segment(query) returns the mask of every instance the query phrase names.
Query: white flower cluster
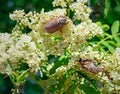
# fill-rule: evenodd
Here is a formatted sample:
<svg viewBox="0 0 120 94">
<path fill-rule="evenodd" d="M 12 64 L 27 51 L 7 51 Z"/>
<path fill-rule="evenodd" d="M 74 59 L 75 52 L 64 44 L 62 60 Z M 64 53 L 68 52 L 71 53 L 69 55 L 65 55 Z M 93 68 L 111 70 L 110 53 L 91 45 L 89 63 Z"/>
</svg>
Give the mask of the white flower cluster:
<svg viewBox="0 0 120 94">
<path fill-rule="evenodd" d="M 111 76 L 114 80 L 114 84 L 115 82 L 118 86 L 119 84 L 119 92 L 120 90 L 120 48 L 116 48 L 115 52 L 114 53 L 114 57 L 116 58 L 116 62 L 112 62 L 114 63 L 110 66 L 112 66 Z"/>
<path fill-rule="evenodd" d="M 116 48 L 115 53 L 114 54 L 119 62 L 120 62 L 120 48 Z"/>
<path fill-rule="evenodd" d="M 14 14 L 10 14 L 10 18 L 17 21 L 17 25 L 13 28 L 12 33 L 13 34 L 6 34 L 8 33 L 2 34 L 4 33 L 0 34 L 0 73 L 6 73 L 6 69 L 11 67 L 13 71 L 14 70 L 20 67 L 21 64 L 26 63 L 31 70 L 33 72 L 37 72 L 42 64 L 48 66 L 47 70 L 49 71 L 54 65 L 55 64 L 48 65 L 44 62 L 48 60 L 47 56 L 51 54 L 57 56 L 63 55 L 66 49 L 71 55 L 71 58 L 67 66 L 61 66 L 55 70 L 56 74 L 60 76 L 65 74 L 72 67 L 77 65 L 76 60 L 78 61 L 80 57 L 85 60 L 92 60 L 96 62 L 97 63 L 101 62 L 101 66 L 105 64 L 105 68 L 110 72 L 110 75 L 113 79 L 113 83 L 109 81 L 109 79 L 104 75 L 102 75 L 102 80 L 107 82 L 107 84 L 110 83 L 110 85 L 116 85 L 115 89 L 116 88 L 120 88 L 118 82 L 120 82 L 120 52 L 120 48 L 117 48 L 115 53 L 113 56 L 109 56 L 103 57 L 105 56 L 104 54 L 94 50 L 95 49 L 87 44 L 87 39 L 91 39 L 95 36 L 101 36 L 103 31 L 102 30 L 97 24 L 92 22 L 89 17 L 89 16 L 91 12 L 90 8 L 88 8 L 86 4 L 87 0 L 77 0 L 77 2 L 73 2 L 73 0 L 54 0 L 53 2 L 53 6 L 59 6 L 64 7 L 69 6 L 70 10 L 74 11 L 74 20 L 81 20 L 81 22 L 76 25 L 74 25 L 72 20 L 68 17 L 66 9 L 62 9 L 58 8 L 48 12 L 45 12 L 43 8 L 40 13 L 36 12 L 30 12 L 26 14 L 23 10 L 17 10 L 12 13 Z M 66 16 L 68 21 L 68 23 L 64 25 L 61 29 L 53 33 L 49 33 L 45 31 L 44 27 L 46 23 L 50 21 L 59 16 Z M 22 34 L 22 33 L 25 28 L 29 28 L 31 30 L 30 33 L 26 34 Z M 73 74 L 72 79 L 77 78 Z M 97 75 L 97 76 L 101 76 L 101 75 Z M 111 92 L 113 89 L 112 87 Z"/>
<path fill-rule="evenodd" d="M 89 20 L 90 12 L 91 14 L 91 9 L 88 7 L 82 2 L 76 2 L 74 3 L 73 3 L 69 6 L 71 10 L 75 12 L 74 15 L 74 19 L 80 20 L 84 21 Z"/>
<path fill-rule="evenodd" d="M 82 23 L 77 25 L 76 27 L 75 25 L 74 34 L 72 34 L 72 37 L 74 37 L 74 43 L 80 43 L 78 42 L 82 43 L 85 43 L 87 39 L 89 39 L 97 35 L 97 36 L 101 36 L 103 31 L 102 30 L 98 25 L 94 23 L 90 20 L 89 21 L 83 22 Z"/>
<path fill-rule="evenodd" d="M 0 73 L 5 73 L 5 70 L 7 66 L 8 58 L 10 58 L 10 57 L 7 52 L 6 49 L 7 51 L 14 42 L 11 37 L 10 34 L 6 33 L 2 33 L 1 35 L 0 33 Z"/>
<path fill-rule="evenodd" d="M 87 8 L 86 2 L 87 4 L 87 0 L 78 0 L 75 2 L 72 1 L 74 0 L 54 0 L 53 3 L 54 8 L 56 6 L 60 6 L 64 8 L 64 7 L 68 7 L 66 6 L 68 5 L 70 9 L 74 12 L 74 20 L 77 20 L 75 19 L 84 21 L 88 20 L 91 12 L 91 10 L 88 6 Z"/>
<path fill-rule="evenodd" d="M 62 9 L 58 8 L 52 11 L 46 12 L 45 13 L 43 8 L 40 13 L 30 11 L 29 13 L 25 14 L 24 10 L 17 10 L 12 13 L 14 14 L 10 14 L 10 18 L 13 20 L 16 20 L 18 24 L 13 28 L 13 32 L 11 36 L 13 43 L 11 43 L 9 49 L 7 50 L 7 54 L 9 54 L 11 56 L 9 60 L 11 62 L 19 62 L 17 61 L 21 58 L 26 61 L 29 67 L 33 69 L 37 70 L 39 66 L 39 62 L 42 60 L 46 60 L 46 56 L 50 54 L 57 55 L 63 55 L 65 49 L 68 49 L 72 54 L 77 52 L 80 47 L 80 43 L 83 44 L 86 42 L 86 39 L 91 39 L 89 38 L 96 36 L 94 35 L 98 35 L 98 36 L 102 34 L 102 29 L 94 23 L 89 19 L 85 21 L 82 22 L 76 26 L 73 23 L 71 19 L 67 18 L 68 19 L 68 23 L 59 31 L 56 32 L 52 34 L 47 33 L 44 29 L 44 26 L 46 22 L 60 16 L 67 16 L 67 14 L 66 9 Z M 87 14 L 86 10 L 90 10 L 89 9 L 85 4 L 86 2 L 81 1 L 77 1 L 77 3 L 71 3 L 74 1 L 70 0 L 64 1 L 65 0 L 62 0 L 68 4 L 70 4 L 70 9 L 76 12 L 77 11 L 82 11 L 80 12 L 84 14 L 78 15 L 80 18 L 81 20 L 83 16 L 80 15 Z M 22 31 L 27 27 L 31 29 L 31 32 L 27 34 L 29 35 L 22 34 Z M 61 6 L 61 0 L 56 0 L 52 3 L 60 4 Z M 40 52 L 39 53 L 36 52 L 37 49 L 36 46 L 37 45 Z M 38 57 L 38 53 L 40 57 L 39 59 Z M 79 6 L 79 4 L 81 5 L 83 6 Z M 89 18 L 89 14 L 87 17 Z M 76 19 L 78 19 L 76 15 Z M 44 53 L 42 52 L 43 50 L 44 52 Z M 76 6 L 77 4 L 77 8 Z"/>
<path fill-rule="evenodd" d="M 94 51 L 92 47 L 91 46 L 87 46 L 89 47 L 84 48 L 84 51 L 80 52 L 80 57 L 84 60 L 92 60 L 101 61 L 103 59 L 104 55 L 103 53 L 99 53 L 98 51 Z"/>
<path fill-rule="evenodd" d="M 105 87 L 101 87 L 101 92 L 106 93 L 104 92 L 116 93 L 120 92 L 120 48 L 116 48 L 116 50 L 113 55 L 107 55 L 105 54 L 94 50 L 93 47 L 89 46 L 88 47 L 84 47 L 82 48 L 83 50 L 79 52 L 76 52 L 72 53 L 72 56 L 70 61 L 69 66 L 68 68 L 76 65 L 81 66 L 77 63 L 76 62 L 75 64 L 75 60 L 78 60 L 80 57 L 84 60 L 92 60 L 97 66 L 98 67 L 103 69 L 103 73 L 101 73 L 97 74 L 97 76 L 100 82 L 102 82 L 101 85 L 103 82 L 104 86 Z M 94 78 L 95 76 L 95 74 L 92 75 L 91 73 L 90 75 L 88 74 L 91 78 Z M 82 68 L 76 67 L 75 68 L 77 70 L 81 70 L 82 72 Z M 100 63 L 100 65 L 97 64 Z M 79 61 L 76 61 L 77 62 Z"/>
<path fill-rule="evenodd" d="M 104 84 L 104 88 L 102 92 L 110 92 L 112 94 L 112 93 L 116 93 L 117 94 L 119 91 L 120 93 L 120 58 L 119 60 L 120 54 L 120 48 L 116 48 L 116 49 L 113 55 L 108 55 L 104 56 L 103 60 L 101 61 L 103 66 L 104 70 L 107 70 L 108 74 L 107 72 L 107 76 L 105 76 L 106 74 L 103 76 L 102 76 L 101 80 Z"/>
<path fill-rule="evenodd" d="M 23 62 L 28 64 L 28 65 L 32 72 L 37 72 L 39 68 L 39 67 L 42 63 L 41 61 L 45 59 L 44 54 L 45 53 L 41 52 L 40 53 L 38 54 L 37 55 L 37 50 L 35 42 L 33 42 L 31 37 L 25 34 L 23 34 L 19 37 L 16 39 L 14 39 L 11 35 L 6 33 L 5 34 L 1 33 L 3 34 L 0 34 L 0 48 L 1 46 L 0 53 L 0 72 L 2 73 L 6 73 L 5 70 L 6 69 L 10 66 L 12 69 L 13 70 L 17 69 L 18 67 L 19 69 L 19 64 Z M 43 56 L 41 57 L 39 57 L 39 55 L 40 54 L 40 56 Z M 22 62 L 19 61 L 22 60 Z M 18 41 L 15 41 L 16 40 Z"/>
<path fill-rule="evenodd" d="M 77 0 L 77 2 L 86 3 L 89 1 L 87 0 Z"/>
<path fill-rule="evenodd" d="M 67 4 L 73 2 L 73 0 L 54 0 L 53 3 L 53 7 L 57 6 L 66 7 L 67 7 Z"/>
<path fill-rule="evenodd" d="M 56 69 L 57 74 L 65 75 L 63 74 L 65 74 L 67 69 L 65 68 L 67 67 L 62 66 Z"/>
<path fill-rule="evenodd" d="M 35 13 L 30 12 L 27 14 L 25 14 L 23 18 L 19 19 L 18 18 L 20 27 L 28 26 L 32 31 L 28 34 L 33 38 L 33 40 L 39 41 L 39 39 L 42 39 L 41 45 L 42 50 L 49 52 L 48 54 L 50 54 L 59 55 L 64 53 L 64 49 L 68 48 L 73 52 L 78 49 L 79 49 L 80 46 L 79 43 L 85 43 L 86 41 L 86 39 L 91 39 L 89 38 L 96 36 L 94 35 L 98 35 L 98 36 L 102 34 L 102 29 L 90 20 L 89 20 L 85 22 L 85 21 L 80 24 L 79 23 L 76 27 L 72 22 L 72 20 L 68 18 L 68 22 L 61 30 L 61 31 L 56 32 L 52 34 L 47 33 L 44 29 L 44 25 L 47 21 L 51 20 L 56 17 L 63 16 L 65 16 L 67 14 L 65 9 L 55 9 L 55 10 L 47 12 L 44 12 L 44 10 L 40 11 L 42 12 L 40 13 L 33 12 Z M 13 15 L 21 13 L 19 10 L 18 13 L 14 12 L 16 13 Z M 19 31 L 19 27 L 18 30 L 15 29 L 14 31 Z M 24 19 L 24 24 L 23 22 Z M 12 15 L 14 14 L 10 14 Z M 13 17 L 12 19 L 14 19 Z"/>
<path fill-rule="evenodd" d="M 13 12 L 14 13 L 10 15 L 10 18 L 13 20 L 19 20 L 24 17 L 25 13 L 24 10 L 19 11 L 19 13 L 17 10 Z"/>
</svg>

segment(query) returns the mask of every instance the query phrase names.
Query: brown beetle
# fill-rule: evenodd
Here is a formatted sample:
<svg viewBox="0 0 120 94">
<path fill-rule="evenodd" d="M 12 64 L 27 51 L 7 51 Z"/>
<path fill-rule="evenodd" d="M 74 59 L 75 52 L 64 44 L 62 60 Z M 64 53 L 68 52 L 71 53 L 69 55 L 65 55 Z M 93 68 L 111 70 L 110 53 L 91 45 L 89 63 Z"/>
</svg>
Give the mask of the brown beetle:
<svg viewBox="0 0 120 94">
<path fill-rule="evenodd" d="M 58 17 L 57 17 L 47 22 L 44 26 L 45 31 L 49 32 L 47 33 L 52 33 L 56 32 L 56 31 L 61 29 L 64 25 L 68 23 L 68 20 L 66 16 L 60 16 Z"/>
<path fill-rule="evenodd" d="M 110 75 L 110 74 L 106 69 L 97 67 L 91 60 L 83 60 L 80 58 L 78 62 L 80 63 L 82 68 L 92 73 L 96 74 L 100 72 L 106 73 L 105 74 L 105 76 L 107 76 L 109 80 L 113 80 L 113 79 Z"/>
<path fill-rule="evenodd" d="M 91 60 L 82 60 L 80 57 L 79 62 L 81 64 L 82 68 L 92 73 L 95 73 L 96 74 L 103 71 L 102 68 L 97 67 Z"/>
</svg>

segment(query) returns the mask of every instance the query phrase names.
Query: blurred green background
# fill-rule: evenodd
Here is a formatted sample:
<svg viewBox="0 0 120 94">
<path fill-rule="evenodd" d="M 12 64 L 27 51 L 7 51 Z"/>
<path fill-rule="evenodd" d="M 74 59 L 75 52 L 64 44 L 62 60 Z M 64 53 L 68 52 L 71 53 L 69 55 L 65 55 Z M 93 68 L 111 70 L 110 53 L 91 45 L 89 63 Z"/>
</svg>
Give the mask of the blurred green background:
<svg viewBox="0 0 120 94">
<path fill-rule="evenodd" d="M 42 9 L 40 8 L 45 8 L 45 11 L 48 11 L 53 9 L 52 6 L 52 1 L 54 0 L 0 0 L 0 31 L 1 33 L 5 33 L 6 32 L 11 33 L 12 28 L 14 27 L 15 23 L 14 21 L 10 20 L 9 15 L 11 13 L 15 10 L 25 9 L 25 12 L 32 11 L 38 11 L 38 12 Z M 91 18 L 94 22 L 99 21 L 105 24 L 107 24 L 111 26 L 114 21 L 116 20 L 120 20 L 120 0 L 89 0 L 89 2 L 88 6 L 90 6 L 93 11 L 92 10 Z M 13 87 L 13 85 L 8 77 L 5 77 L 5 75 L 0 74 L 0 94 L 11 94 L 11 90 Z M 27 79 L 26 83 L 24 87 L 25 94 L 43 94 L 42 92 L 42 88 L 38 86 L 35 82 L 28 78 Z"/>
<path fill-rule="evenodd" d="M 0 0 L 0 32 L 8 32 L 10 33 L 15 24 L 15 22 L 11 21 L 9 17 L 9 14 L 13 12 L 15 10 L 19 10 L 24 9 L 26 13 L 30 11 L 39 11 L 42 9 L 40 8 L 45 8 L 45 11 L 48 11 L 52 9 L 52 0 Z"/>
</svg>

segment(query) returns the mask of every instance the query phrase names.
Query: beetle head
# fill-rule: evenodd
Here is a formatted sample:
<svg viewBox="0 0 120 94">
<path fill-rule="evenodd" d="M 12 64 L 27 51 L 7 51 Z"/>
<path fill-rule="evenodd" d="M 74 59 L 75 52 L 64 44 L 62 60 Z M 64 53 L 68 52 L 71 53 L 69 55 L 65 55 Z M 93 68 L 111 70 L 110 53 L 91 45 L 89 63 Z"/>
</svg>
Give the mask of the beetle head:
<svg viewBox="0 0 120 94">
<path fill-rule="evenodd" d="M 62 16 L 60 17 L 59 18 L 59 23 L 62 24 L 66 24 L 67 22 L 67 18 Z"/>
</svg>

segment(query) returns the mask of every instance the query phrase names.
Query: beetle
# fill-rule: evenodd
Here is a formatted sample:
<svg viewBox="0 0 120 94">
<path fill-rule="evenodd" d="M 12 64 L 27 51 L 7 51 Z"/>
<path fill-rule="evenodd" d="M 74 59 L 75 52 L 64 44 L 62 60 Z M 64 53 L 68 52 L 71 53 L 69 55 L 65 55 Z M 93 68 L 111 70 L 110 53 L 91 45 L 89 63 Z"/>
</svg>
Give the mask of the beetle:
<svg viewBox="0 0 120 94">
<path fill-rule="evenodd" d="M 100 72 L 103 72 L 102 68 L 97 67 L 91 60 L 82 60 L 80 57 L 79 62 L 80 63 L 82 68 L 92 73 L 95 73 L 96 74 Z"/>
<path fill-rule="evenodd" d="M 102 68 L 100 68 L 91 61 L 93 60 L 83 60 L 80 58 L 78 62 L 80 63 L 82 68 L 92 73 L 96 74 L 100 72 L 106 73 L 105 74 L 105 76 L 107 76 L 109 80 L 113 80 L 113 79 L 110 75 L 110 74 L 106 69 Z"/>
<path fill-rule="evenodd" d="M 68 23 L 68 20 L 66 16 L 58 16 L 60 17 L 53 18 L 53 19 L 48 21 L 48 22 L 45 23 L 44 27 L 45 31 L 47 31 L 49 33 L 53 33 L 61 29 L 64 25 Z"/>
</svg>

